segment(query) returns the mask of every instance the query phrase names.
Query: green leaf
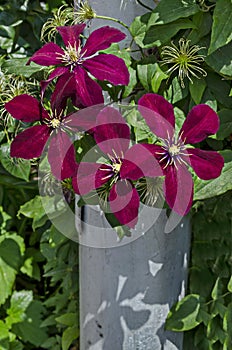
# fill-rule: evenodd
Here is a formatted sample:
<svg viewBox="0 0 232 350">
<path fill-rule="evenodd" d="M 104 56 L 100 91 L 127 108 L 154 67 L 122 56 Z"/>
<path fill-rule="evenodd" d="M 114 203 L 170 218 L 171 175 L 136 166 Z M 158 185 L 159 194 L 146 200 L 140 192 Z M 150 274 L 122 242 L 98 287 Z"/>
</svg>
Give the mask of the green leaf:
<svg viewBox="0 0 232 350">
<path fill-rule="evenodd" d="M 231 327 L 232 321 L 232 303 L 229 303 L 228 307 L 227 305 L 227 310 L 223 319 L 223 328 L 226 333 L 230 336 L 230 337 L 232 341 L 232 331 Z"/>
<path fill-rule="evenodd" d="M 123 59 L 128 67 L 130 66 L 131 62 L 131 56 L 127 49 L 121 49 L 118 44 L 115 43 L 111 45 L 110 48 L 106 49 L 107 50 L 102 50 L 101 52 L 109 54 L 112 54 Z"/>
<path fill-rule="evenodd" d="M 187 85 L 184 89 L 182 88 L 181 87 L 180 83 L 177 77 L 175 77 L 172 81 L 172 82 L 169 88 L 165 93 L 164 96 L 170 103 L 175 104 L 175 103 L 180 101 L 185 98 L 188 94 L 189 91 L 188 90 Z"/>
<path fill-rule="evenodd" d="M 150 90 L 151 81 L 154 74 L 155 74 L 156 68 L 155 64 L 151 63 L 149 64 L 145 64 L 139 65 L 138 64 L 137 69 L 139 80 L 147 92 L 148 91 Z"/>
<path fill-rule="evenodd" d="M 28 78 L 30 77 L 35 73 L 41 71 L 45 69 L 43 66 L 38 65 L 33 62 L 30 63 L 30 65 L 26 65 L 28 58 L 14 58 L 16 59 L 11 59 L 7 60 L 3 63 L 1 67 L 2 67 L 3 71 L 7 72 L 9 74 L 22 75 Z"/>
<path fill-rule="evenodd" d="M 217 0 L 216 3 L 213 16 L 213 23 L 212 30 L 211 41 L 209 49 L 209 54 L 210 54 L 215 51 L 219 48 L 229 43 L 232 39 L 232 4 L 231 0 Z"/>
<path fill-rule="evenodd" d="M 27 181 L 29 180 L 30 171 L 31 169 L 31 165 L 30 160 L 28 160 L 17 158 L 12 158 L 10 155 L 10 145 L 8 144 L 3 144 L 5 145 L 1 145 L 0 152 L 1 161 L 4 168 L 11 174 L 16 177 L 23 179 Z"/>
<path fill-rule="evenodd" d="M 29 342 L 35 346 L 38 347 L 47 340 L 48 336 L 46 332 L 46 328 L 42 328 L 40 327 L 42 314 L 44 311 L 44 309 L 41 302 L 36 300 L 35 300 L 31 302 L 26 311 L 26 319 L 22 322 L 13 325 L 12 329 L 15 334 L 20 337 L 26 342 L 28 341 Z"/>
<path fill-rule="evenodd" d="M 195 103 L 196 104 L 200 104 L 202 99 L 202 97 L 206 87 L 206 83 L 204 78 L 200 79 L 194 78 L 192 84 L 189 84 L 189 88 L 190 92 L 192 98 Z"/>
<path fill-rule="evenodd" d="M 10 342 L 10 346 L 9 350 L 23 350 L 24 347 L 22 343 L 18 341 L 12 341 L 14 342 Z"/>
<path fill-rule="evenodd" d="M 128 69 L 130 76 L 130 80 L 128 85 L 126 86 L 125 87 L 123 92 L 123 96 L 121 97 L 125 98 L 127 97 L 132 93 L 135 86 L 137 82 L 137 79 L 136 70 L 130 67 Z"/>
<path fill-rule="evenodd" d="M 57 198 L 47 196 L 41 197 L 37 195 L 31 200 L 22 205 L 19 210 L 17 216 L 19 217 L 21 214 L 33 219 L 33 223 L 32 226 L 33 230 L 44 225 L 48 219 L 49 214 L 49 218 L 53 218 L 59 217 L 66 207 L 66 205 L 63 199 L 61 197 L 61 200 L 56 202 Z"/>
<path fill-rule="evenodd" d="M 227 286 L 228 291 L 232 293 L 232 276 L 231 276 Z"/>
<path fill-rule="evenodd" d="M 9 330 L 6 324 L 1 320 L 0 321 L 0 340 L 7 338 L 8 338 L 9 332 Z"/>
<path fill-rule="evenodd" d="M 77 327 L 69 327 L 63 332 L 62 339 L 62 350 L 68 350 L 70 346 L 74 340 L 78 339 L 79 335 L 79 328 Z"/>
<path fill-rule="evenodd" d="M 225 163 L 232 162 L 232 150 L 225 149 L 225 150 L 220 151 L 219 153 L 223 156 L 224 160 Z"/>
<path fill-rule="evenodd" d="M 0 255 L 3 260 L 11 267 L 17 271 L 20 265 L 21 261 L 21 254 L 19 245 L 16 242 L 16 241 L 10 238 L 5 238 L 0 244 Z"/>
<path fill-rule="evenodd" d="M 160 1 L 153 12 L 149 21 L 149 25 L 161 24 L 168 23 L 172 22 L 180 18 L 183 18 L 188 17 L 200 11 L 199 6 L 196 4 L 191 0 L 166 0 L 164 1 Z"/>
<path fill-rule="evenodd" d="M 149 19 L 151 15 L 152 14 L 148 13 L 147 14 L 140 16 L 136 17 L 132 23 L 129 29 L 132 36 L 136 43 L 141 47 L 143 47 L 143 41 L 146 31 L 147 24 Z"/>
<path fill-rule="evenodd" d="M 64 314 L 56 318 L 56 321 L 67 326 L 71 326 L 78 325 L 78 315 L 75 313 L 67 313 L 65 314 Z"/>
<path fill-rule="evenodd" d="M 214 300 L 216 300 L 221 296 L 222 292 L 222 290 L 223 286 L 220 278 L 217 278 L 217 279 L 213 288 L 211 295 Z"/>
<path fill-rule="evenodd" d="M 195 26 L 193 22 L 188 19 L 183 19 L 167 24 L 160 25 L 156 25 L 152 26 L 147 29 L 146 30 L 145 34 L 142 39 L 142 45 L 139 45 L 143 48 L 149 48 L 155 46 L 160 46 L 168 42 L 179 30 L 184 29 L 190 29 L 195 28 Z"/>
<path fill-rule="evenodd" d="M 199 40 L 210 32 L 212 24 L 212 19 L 211 15 L 207 12 L 200 11 L 202 12 L 199 12 L 193 16 L 192 20 L 196 27 L 190 33 L 187 38 L 189 40 L 191 40 L 191 45 L 196 44 L 198 44 Z"/>
<path fill-rule="evenodd" d="M 184 112 L 180 109 L 178 107 L 174 107 L 175 121 L 175 132 L 177 136 L 186 118 Z"/>
<path fill-rule="evenodd" d="M 152 91 L 157 94 L 160 87 L 162 81 L 168 78 L 168 75 L 162 71 L 158 64 L 156 63 L 154 64 L 155 68 L 155 72 L 153 74 L 151 81 L 151 85 Z"/>
<path fill-rule="evenodd" d="M 231 181 L 232 175 L 232 162 L 229 162 L 224 165 L 221 175 L 217 178 L 213 180 L 203 180 L 196 178 L 196 180 L 194 180 L 195 187 L 194 188 L 194 200 L 200 200 L 217 196 L 226 192 L 232 189 L 232 185 Z"/>
<path fill-rule="evenodd" d="M 221 321 L 219 317 L 213 317 L 209 322 L 207 328 L 207 338 L 214 342 L 218 341 L 218 340 L 223 344 L 225 340 L 226 335 L 223 331 L 221 327 Z"/>
<path fill-rule="evenodd" d="M 8 315 L 6 319 L 6 324 L 8 325 L 9 329 L 13 324 L 18 323 L 24 321 L 26 317 L 26 313 L 25 312 L 28 307 L 32 301 L 33 300 L 33 296 L 32 291 L 20 290 L 22 291 L 16 292 L 18 291 L 14 291 L 11 297 L 10 309 L 7 309 L 7 313 Z"/>
<path fill-rule="evenodd" d="M 195 328 L 199 323 L 200 325 L 200 321 L 198 321 L 198 316 L 200 308 L 200 296 L 196 294 L 191 294 L 185 297 L 179 302 L 172 307 L 167 317 L 166 324 L 166 329 L 176 331 L 186 331 Z"/>
<path fill-rule="evenodd" d="M 1 283 L 0 294 L 0 305 L 2 305 L 10 294 L 11 294 L 15 279 L 16 273 L 15 269 L 14 269 L 7 264 L 1 257 L 0 259 L 0 279 Z"/>
<path fill-rule="evenodd" d="M 220 48 L 205 58 L 205 62 L 212 68 L 217 72 L 220 74 L 232 77 L 232 58 L 231 54 L 232 48 L 232 41 L 228 44 Z"/>
<path fill-rule="evenodd" d="M 229 96 L 230 90 L 230 83 L 214 73 L 209 73 L 207 77 L 206 78 L 206 82 L 208 86 L 208 87 L 218 102 L 222 104 L 225 108 L 232 109 L 232 100 Z"/>
<path fill-rule="evenodd" d="M 228 109 L 222 109 L 224 110 L 220 110 L 218 113 L 220 120 L 220 127 L 216 135 L 216 136 L 218 140 L 222 140 L 228 136 L 232 134 L 232 110 Z"/>
</svg>

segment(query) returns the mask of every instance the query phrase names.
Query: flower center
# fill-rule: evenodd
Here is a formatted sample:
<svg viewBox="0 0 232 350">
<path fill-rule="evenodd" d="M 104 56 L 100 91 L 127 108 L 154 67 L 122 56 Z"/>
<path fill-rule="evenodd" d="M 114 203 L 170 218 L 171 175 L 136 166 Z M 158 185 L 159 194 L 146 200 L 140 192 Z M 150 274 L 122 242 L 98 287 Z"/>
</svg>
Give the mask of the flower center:
<svg viewBox="0 0 232 350">
<path fill-rule="evenodd" d="M 181 138 L 181 135 L 177 140 L 174 135 L 171 139 L 170 136 L 168 139 L 162 140 L 162 152 L 156 153 L 161 155 L 159 162 L 164 164 L 164 169 L 170 165 L 174 165 L 177 169 L 178 162 L 179 164 L 183 163 L 187 165 L 187 163 L 184 158 L 185 157 L 190 155 L 186 150 L 186 146 Z"/>
<path fill-rule="evenodd" d="M 177 155 L 179 154 L 181 149 L 180 145 L 178 145 L 174 144 L 170 146 L 168 152 L 169 150 L 169 153 L 172 157 Z"/>
<path fill-rule="evenodd" d="M 121 160 L 117 159 L 115 159 L 115 163 L 111 163 L 113 164 L 111 165 L 114 173 L 117 174 L 121 171 L 120 170 L 122 164 Z M 116 162 L 119 161 L 119 163 Z"/>
<path fill-rule="evenodd" d="M 61 121 L 59 119 L 55 118 L 53 119 L 51 119 L 50 122 L 50 126 L 55 129 L 56 128 L 57 128 L 61 125 Z"/>
<path fill-rule="evenodd" d="M 65 66 L 70 66 L 71 72 L 75 66 L 83 61 L 83 57 L 85 53 L 84 51 L 81 55 L 81 46 L 76 44 L 73 46 L 69 43 L 67 47 L 63 50 L 64 52 L 64 54 L 58 54 L 60 55 L 60 59 Z"/>
</svg>

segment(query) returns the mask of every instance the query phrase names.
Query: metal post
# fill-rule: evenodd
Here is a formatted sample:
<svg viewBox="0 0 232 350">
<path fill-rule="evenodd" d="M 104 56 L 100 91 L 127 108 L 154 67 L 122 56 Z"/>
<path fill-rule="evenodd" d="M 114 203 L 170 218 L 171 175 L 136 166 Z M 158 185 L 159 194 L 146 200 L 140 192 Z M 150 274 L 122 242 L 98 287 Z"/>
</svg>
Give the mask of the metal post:
<svg viewBox="0 0 232 350">
<path fill-rule="evenodd" d="M 82 220 L 76 215 L 76 226 L 80 233 L 79 241 L 80 277 L 80 350 L 182 350 L 182 333 L 177 333 L 165 331 L 164 326 L 167 314 L 174 302 L 183 297 L 186 289 L 187 270 L 190 242 L 190 223 L 187 218 L 183 219 L 172 232 L 165 234 L 168 220 L 165 211 L 153 208 L 147 209 L 143 214 L 143 218 L 130 238 L 126 237 L 119 243 L 116 233 L 113 234 L 107 222 L 98 207 L 86 206 L 83 211 Z M 147 11 L 133 0 L 88 0 L 96 12 L 101 15 L 116 17 L 129 25 L 135 17 Z M 98 20 L 91 22 L 90 31 L 104 25 L 118 26 L 114 23 Z M 143 0 L 148 5 L 154 8 L 154 2 L 150 0 Z"/>
</svg>

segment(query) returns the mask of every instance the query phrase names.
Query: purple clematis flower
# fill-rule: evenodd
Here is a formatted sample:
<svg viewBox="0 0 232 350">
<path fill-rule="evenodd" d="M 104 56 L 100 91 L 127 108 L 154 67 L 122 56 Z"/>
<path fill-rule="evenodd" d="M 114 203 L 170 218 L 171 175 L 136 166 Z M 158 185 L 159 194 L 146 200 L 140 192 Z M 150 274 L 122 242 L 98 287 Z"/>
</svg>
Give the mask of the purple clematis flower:
<svg viewBox="0 0 232 350">
<path fill-rule="evenodd" d="M 140 203 L 139 195 L 132 182 L 146 175 L 151 177 L 161 175 L 162 171 L 158 163 L 150 153 L 142 146 L 138 144 L 129 147 L 130 143 L 130 129 L 121 115 L 117 110 L 111 107 L 106 107 L 97 115 L 96 126 L 94 132 L 94 137 L 97 144 L 107 159 L 107 163 L 99 163 L 81 162 L 78 167 L 76 176 L 73 177 L 73 187 L 75 192 L 81 195 L 85 195 L 94 189 L 107 188 L 107 200 L 109 203 L 111 211 L 122 225 L 126 225 L 132 228 L 136 225 L 138 219 L 139 201 Z"/>
<path fill-rule="evenodd" d="M 66 26 L 56 27 L 61 36 L 66 48 L 62 48 L 56 44 L 51 42 L 46 44 L 33 55 L 28 62 L 29 63 L 32 61 L 43 66 L 57 66 L 46 81 L 42 82 L 42 96 L 49 82 L 56 78 L 58 78 L 54 94 L 58 94 L 61 88 L 63 89 L 63 95 L 69 96 L 78 95 L 78 100 L 75 105 L 78 107 L 84 107 L 93 105 L 103 103 L 102 89 L 97 82 L 90 78 L 89 73 L 96 78 L 100 80 L 106 80 L 115 85 L 127 85 L 129 82 L 129 73 L 123 59 L 111 54 L 98 54 L 98 51 L 106 49 L 113 43 L 119 42 L 125 38 L 125 34 L 117 29 L 107 26 L 98 29 L 92 32 L 83 47 L 81 47 L 80 35 L 85 28 L 85 24 L 79 24 L 71 26 Z"/>
<path fill-rule="evenodd" d="M 167 203 L 174 211 L 181 215 L 187 214 L 191 208 L 193 197 L 193 182 L 191 174 L 188 170 L 188 166 L 191 166 L 199 178 L 206 180 L 217 178 L 221 173 L 224 163 L 223 157 L 218 153 L 214 151 L 207 151 L 189 147 L 188 144 L 195 144 L 202 141 L 209 135 L 216 133 L 219 127 L 219 118 L 212 108 L 204 104 L 197 105 L 192 108 L 183 124 L 178 136 L 175 135 L 175 119 L 173 106 L 161 96 L 156 94 L 148 93 L 141 97 L 138 103 L 140 111 L 151 130 L 161 140 L 161 145 L 143 145 L 146 149 L 150 151 L 159 162 L 162 167 L 165 177 L 164 190 Z"/>
<path fill-rule="evenodd" d="M 33 122 L 41 122 L 39 124 L 32 126 L 18 134 L 11 144 L 11 156 L 27 159 L 31 159 L 40 157 L 48 140 L 49 140 L 48 158 L 51 168 L 52 173 L 60 180 L 71 177 L 75 172 L 77 167 L 74 147 L 68 133 L 78 130 L 88 129 L 88 121 L 84 120 L 84 116 L 78 118 L 77 113 L 69 116 L 63 116 L 62 112 L 59 107 L 56 110 L 52 104 L 53 115 L 51 117 L 48 113 L 37 99 L 27 94 L 23 94 L 13 98 L 10 102 L 6 103 L 5 108 L 15 119 L 30 123 Z M 93 124 L 91 120 L 90 125 Z"/>
</svg>

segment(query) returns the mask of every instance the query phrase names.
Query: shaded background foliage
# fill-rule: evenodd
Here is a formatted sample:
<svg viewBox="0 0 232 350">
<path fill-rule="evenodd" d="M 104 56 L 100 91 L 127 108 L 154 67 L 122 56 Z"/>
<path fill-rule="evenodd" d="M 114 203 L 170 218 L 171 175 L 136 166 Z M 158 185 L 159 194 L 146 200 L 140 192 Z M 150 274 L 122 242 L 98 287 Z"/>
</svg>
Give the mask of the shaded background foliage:
<svg viewBox="0 0 232 350">
<path fill-rule="evenodd" d="M 105 81 L 100 84 L 116 102 L 127 97 L 136 103 L 141 95 L 147 92 L 159 93 L 174 104 L 178 127 L 182 123 L 186 114 L 195 104 L 207 103 L 219 114 L 221 125 L 217 134 L 208 138 L 196 147 L 218 151 L 224 156 L 225 164 L 221 177 L 212 181 L 205 181 L 195 178 L 195 205 L 192 212 L 193 233 L 189 280 L 189 294 L 180 302 L 174 305 L 168 317 L 166 327 L 175 331 L 185 331 L 185 344 L 183 348 L 196 350 L 219 349 L 228 350 L 232 348 L 232 335 L 231 331 L 232 311 L 231 242 L 232 192 L 231 178 L 232 172 L 232 116 L 231 82 L 232 70 L 231 43 L 232 21 L 228 19 L 232 12 L 231 0 L 204 1 L 192 0 L 162 0 L 155 10 L 136 18 L 130 27 L 131 36 L 139 47 L 142 57 L 136 61 L 133 53 L 114 44 L 106 52 L 115 54 L 124 59 L 130 71 L 130 84 L 126 87 L 109 87 Z M 37 162 L 9 158 L 9 145 L 11 140 L 25 125 L 14 120 L 4 111 L 3 104 L 16 95 L 27 92 L 39 97 L 39 81 L 47 74 L 47 70 L 33 64 L 26 66 L 27 58 L 41 46 L 40 33 L 43 24 L 51 15 L 52 11 L 65 3 L 72 6 L 72 1 L 53 1 L 0 1 L 0 52 L 1 56 L 0 89 L 0 143 L 0 276 L 1 280 L 0 297 L 0 349 L 26 349 L 77 349 L 78 327 L 78 284 L 77 245 L 61 235 L 49 221 L 42 207 L 37 184 Z M 166 66 L 161 65 L 161 54 L 163 45 L 170 45 L 172 40 L 177 45 L 180 38 L 190 39 L 192 44 L 204 47 L 201 51 L 205 56 L 203 67 L 207 72 L 207 76 L 200 79 L 193 79 L 193 85 L 185 80 L 185 88 L 181 88 L 180 82 L 175 74 L 168 76 Z M 127 119 L 136 142 L 149 141 L 149 128 L 133 115 L 128 115 Z M 59 215 L 51 198 L 47 195 L 43 200 L 50 201 L 54 215 Z M 53 191 L 52 185 L 47 187 L 47 191 Z M 88 139 L 83 138 L 82 142 L 88 144 Z"/>
<path fill-rule="evenodd" d="M 0 350 L 11 349 L 68 349 L 72 343 L 72 349 L 77 349 L 78 327 L 78 254 L 77 245 L 58 232 L 47 219 L 41 204 L 38 200 L 38 189 L 36 163 L 32 165 L 29 161 L 11 159 L 9 155 L 9 143 L 11 139 L 23 126 L 6 114 L 3 109 L 4 103 L 16 95 L 30 91 L 34 95 L 39 95 L 39 88 L 38 81 L 42 78 L 44 73 L 25 65 L 28 57 L 41 46 L 40 34 L 43 23 L 52 15 L 53 10 L 65 3 L 71 6 L 72 2 L 54 1 L 0 1 L 0 25 L 1 83 L 0 88 L 1 92 L 0 103 L 1 107 L 0 134 L 1 145 L 0 150 L 0 276 L 1 283 L 0 292 Z M 12 59 L 20 59 L 18 66 Z"/>
</svg>

